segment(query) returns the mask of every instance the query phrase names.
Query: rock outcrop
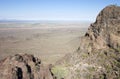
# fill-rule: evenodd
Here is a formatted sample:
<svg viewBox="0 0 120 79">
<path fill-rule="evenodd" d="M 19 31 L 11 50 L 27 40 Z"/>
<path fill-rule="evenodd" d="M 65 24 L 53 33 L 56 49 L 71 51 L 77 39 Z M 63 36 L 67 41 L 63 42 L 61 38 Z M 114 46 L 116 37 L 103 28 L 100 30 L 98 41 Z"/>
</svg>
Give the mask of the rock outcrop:
<svg viewBox="0 0 120 79">
<path fill-rule="evenodd" d="M 70 70 L 69 76 L 70 77 L 66 79 L 119 79 L 120 77 L 120 8 L 119 6 L 112 5 L 105 7 L 98 15 L 95 22 L 91 24 L 86 33 L 80 40 L 80 45 L 78 49 L 75 53 L 70 54 L 66 55 L 63 59 L 65 60 L 61 60 L 56 64 L 61 64 L 66 66 L 67 65 L 69 72 Z"/>
<path fill-rule="evenodd" d="M 120 36 L 120 7 L 113 5 L 109 6 L 108 6 L 101 11 L 98 15 L 95 23 L 91 24 L 89 28 L 88 29 L 87 33 L 86 33 L 84 38 L 88 39 L 92 45 L 91 47 L 95 49 L 102 49 L 107 47 L 111 47 L 115 49 L 118 48 L 120 48 L 120 40 L 119 42 Z"/>
<path fill-rule="evenodd" d="M 10 56 L 6 58 L 5 59 L 0 61 L 0 79 L 53 79 L 53 76 L 51 72 L 51 67 L 49 66 L 43 66 L 41 62 L 41 59 L 40 61 L 37 57 L 36 59 L 33 55 L 24 54 L 24 55 L 17 54 L 13 56 Z"/>
</svg>

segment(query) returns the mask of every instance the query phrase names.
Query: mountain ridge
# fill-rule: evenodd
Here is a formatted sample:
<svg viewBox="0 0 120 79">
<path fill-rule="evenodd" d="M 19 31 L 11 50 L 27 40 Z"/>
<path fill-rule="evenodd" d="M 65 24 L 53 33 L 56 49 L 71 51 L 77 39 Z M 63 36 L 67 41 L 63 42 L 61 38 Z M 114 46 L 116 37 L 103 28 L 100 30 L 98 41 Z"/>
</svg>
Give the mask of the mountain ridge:
<svg viewBox="0 0 120 79">
<path fill-rule="evenodd" d="M 68 54 L 63 58 L 64 60 L 61 59 L 61 60 L 57 62 L 57 64 L 61 64 L 69 67 L 68 70 L 70 70 L 69 76 L 71 76 L 72 77 L 66 79 L 119 79 L 120 77 L 120 57 L 120 36 L 120 8 L 119 6 L 111 5 L 106 7 L 98 14 L 98 15 L 95 22 L 91 24 L 86 33 L 83 37 L 81 37 L 80 41 L 80 45 L 77 51 L 71 54 Z"/>
</svg>

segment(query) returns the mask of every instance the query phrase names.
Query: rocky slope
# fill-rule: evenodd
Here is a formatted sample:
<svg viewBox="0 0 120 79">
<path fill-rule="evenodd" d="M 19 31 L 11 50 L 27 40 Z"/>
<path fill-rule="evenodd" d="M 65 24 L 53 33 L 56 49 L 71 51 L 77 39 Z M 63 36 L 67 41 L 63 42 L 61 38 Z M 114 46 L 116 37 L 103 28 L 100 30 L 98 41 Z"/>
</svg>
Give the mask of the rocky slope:
<svg viewBox="0 0 120 79">
<path fill-rule="evenodd" d="M 43 66 L 41 63 L 41 59 L 40 61 L 37 57 L 36 59 L 33 55 L 24 54 L 24 55 L 17 54 L 13 56 L 10 56 L 0 61 L 0 79 L 54 79 L 54 78 L 51 71 L 51 67 L 49 66 Z"/>
<path fill-rule="evenodd" d="M 69 71 L 70 72 L 68 77 L 66 78 L 69 79 L 119 79 L 120 77 L 120 8 L 119 6 L 111 5 L 106 7 L 98 14 L 98 15 L 95 22 L 92 24 L 91 24 L 86 33 L 85 36 L 82 37 L 80 41 L 80 45 L 78 49 L 75 53 L 69 54 L 64 57 L 64 60 L 58 61 L 57 64 L 61 64 L 67 67 Z"/>
</svg>

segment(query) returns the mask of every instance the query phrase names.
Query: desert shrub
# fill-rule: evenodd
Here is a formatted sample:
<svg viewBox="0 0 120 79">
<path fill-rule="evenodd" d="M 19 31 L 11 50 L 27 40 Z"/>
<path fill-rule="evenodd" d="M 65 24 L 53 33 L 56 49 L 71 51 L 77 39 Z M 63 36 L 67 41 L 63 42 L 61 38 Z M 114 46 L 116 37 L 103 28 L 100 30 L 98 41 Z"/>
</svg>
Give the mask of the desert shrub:
<svg viewBox="0 0 120 79">
<path fill-rule="evenodd" d="M 100 75 L 100 79 L 105 79 L 104 75 Z"/>
<path fill-rule="evenodd" d="M 40 66 L 38 65 L 36 65 L 35 68 L 36 71 L 39 71 L 40 70 Z"/>
<path fill-rule="evenodd" d="M 51 69 L 52 73 L 56 76 L 54 77 L 57 77 L 57 79 L 61 79 L 65 77 L 66 77 L 68 72 L 66 68 L 61 66 L 56 66 Z"/>
<path fill-rule="evenodd" d="M 90 72 L 94 72 L 95 70 L 95 68 L 93 67 L 89 67 L 87 68 Z"/>
</svg>

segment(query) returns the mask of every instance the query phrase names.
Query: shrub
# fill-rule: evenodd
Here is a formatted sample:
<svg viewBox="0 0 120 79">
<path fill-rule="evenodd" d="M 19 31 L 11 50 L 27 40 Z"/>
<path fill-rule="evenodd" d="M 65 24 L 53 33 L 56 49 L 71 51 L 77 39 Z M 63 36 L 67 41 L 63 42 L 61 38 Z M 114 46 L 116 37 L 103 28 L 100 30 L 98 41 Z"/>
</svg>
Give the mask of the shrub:
<svg viewBox="0 0 120 79">
<path fill-rule="evenodd" d="M 57 77 L 57 79 L 61 79 L 65 77 L 66 77 L 68 72 L 66 68 L 61 66 L 56 66 L 51 69 L 52 73 L 56 76 L 54 77 Z"/>
</svg>

